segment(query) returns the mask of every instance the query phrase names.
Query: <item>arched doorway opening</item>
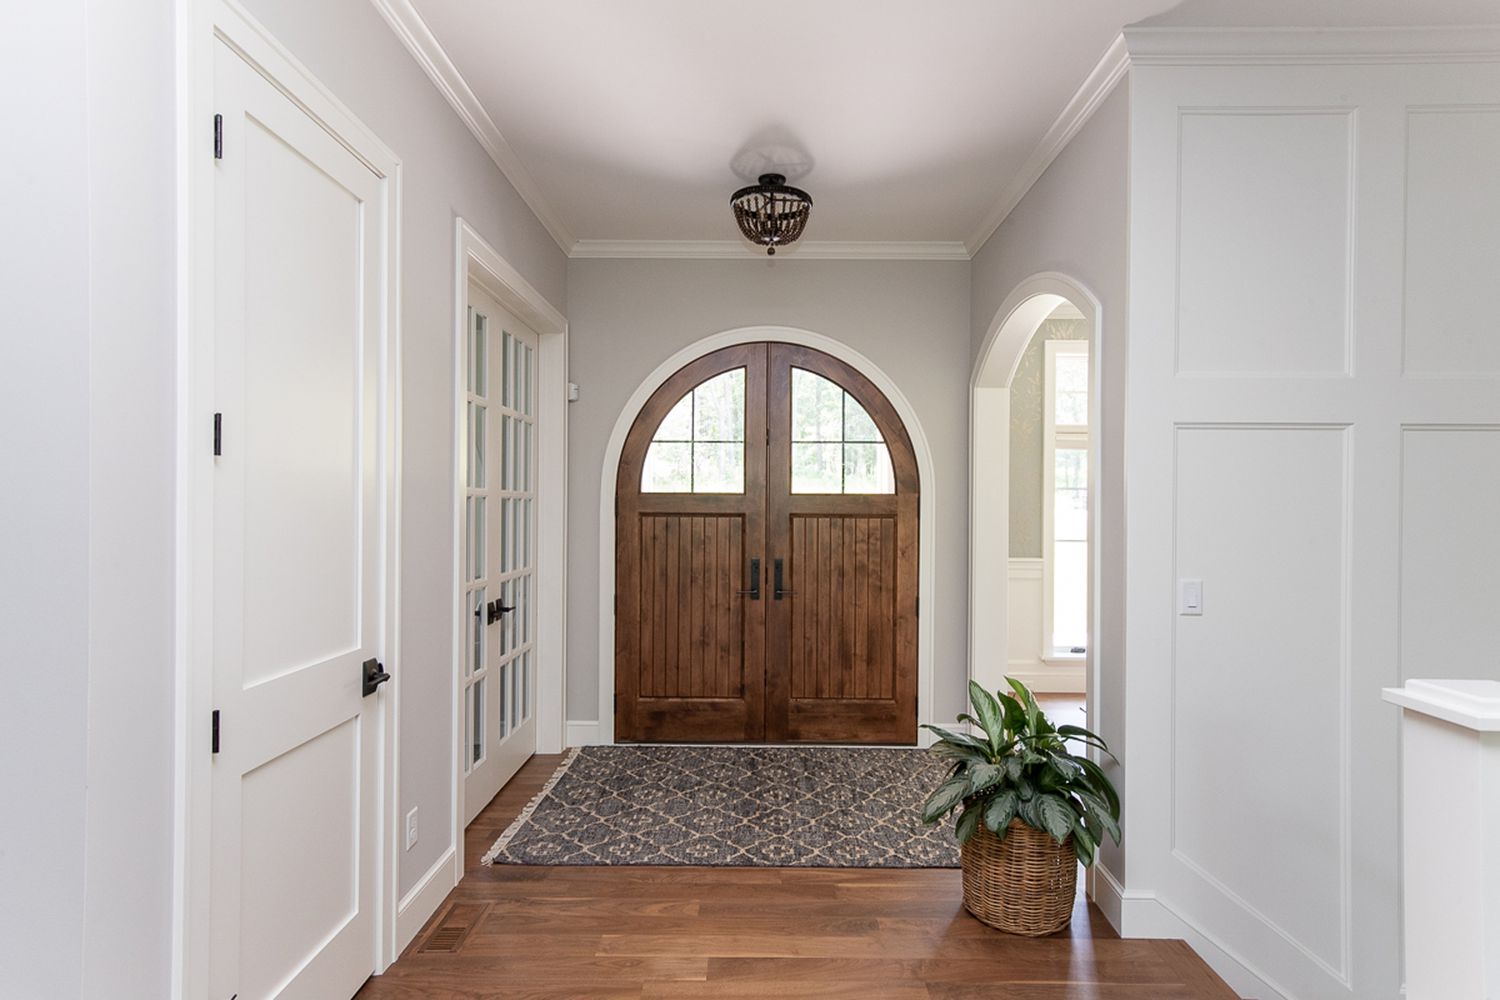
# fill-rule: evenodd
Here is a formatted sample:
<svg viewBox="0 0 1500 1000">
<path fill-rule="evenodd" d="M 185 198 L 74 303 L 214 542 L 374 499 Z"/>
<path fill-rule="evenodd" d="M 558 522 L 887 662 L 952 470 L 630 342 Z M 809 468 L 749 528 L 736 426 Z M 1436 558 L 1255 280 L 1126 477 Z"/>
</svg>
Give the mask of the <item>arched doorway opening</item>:
<svg viewBox="0 0 1500 1000">
<path fill-rule="evenodd" d="M 726 347 L 753 343 L 774 342 L 811 348 L 847 365 L 862 376 L 889 402 L 911 445 L 920 491 L 917 500 L 917 609 L 930 606 L 936 577 L 934 553 L 939 526 L 935 518 L 933 455 L 915 410 L 895 381 L 880 366 L 838 340 L 808 330 L 781 326 L 754 326 L 718 332 L 686 346 L 661 363 L 639 386 L 621 411 L 607 445 L 601 469 L 599 508 L 599 546 L 598 723 L 570 723 L 570 742 L 615 742 L 616 660 L 614 617 L 617 545 L 615 504 L 622 456 L 627 437 L 650 398 L 679 370 L 708 354 Z M 934 717 L 934 630 L 932 616 L 919 614 L 916 621 L 917 672 L 916 693 L 916 721 L 942 721 Z M 775 568 L 762 565 L 762 593 L 775 582 L 765 574 Z M 919 733 L 916 741 L 923 745 L 931 741 Z"/>
<path fill-rule="evenodd" d="M 1099 606 L 1097 595 L 1100 511 L 1098 493 L 1101 428 L 1101 381 L 1100 304 L 1089 290 L 1064 274 L 1042 273 L 1021 282 L 997 311 L 976 362 L 971 388 L 970 677 L 991 691 L 1005 686 L 1005 676 L 1017 676 L 1040 693 L 1082 694 L 1086 718 L 1097 719 Z"/>
<path fill-rule="evenodd" d="M 817 349 L 779 342 L 757 342 L 720 349 L 683 366 L 645 402 L 624 442 L 616 485 L 615 738 L 640 741 L 914 743 L 917 729 L 917 578 L 919 475 L 909 435 L 888 399 L 859 370 Z"/>
</svg>

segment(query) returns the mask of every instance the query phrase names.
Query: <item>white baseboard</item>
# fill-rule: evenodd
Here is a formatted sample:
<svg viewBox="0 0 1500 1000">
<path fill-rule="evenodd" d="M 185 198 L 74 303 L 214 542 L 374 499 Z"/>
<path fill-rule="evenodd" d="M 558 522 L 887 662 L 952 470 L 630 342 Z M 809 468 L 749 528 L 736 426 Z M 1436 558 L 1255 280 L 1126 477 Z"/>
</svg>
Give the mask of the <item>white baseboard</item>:
<svg viewBox="0 0 1500 1000">
<path fill-rule="evenodd" d="M 566 734 L 565 747 L 570 748 L 602 744 L 599 723 L 594 720 L 569 720 L 566 724 Z"/>
<path fill-rule="evenodd" d="M 1232 949 L 1213 936 L 1202 931 L 1169 903 L 1152 892 L 1124 888 L 1107 869 L 1101 867 L 1096 885 L 1097 893 L 1095 901 L 1123 938 L 1163 938 L 1184 940 L 1239 996 L 1271 1000 L 1298 1000 L 1293 995 L 1263 974 Z M 1118 923 L 1111 915 L 1111 908 L 1118 914 Z"/>
<path fill-rule="evenodd" d="M 1092 890 L 1091 898 L 1103 914 L 1106 920 L 1117 933 L 1121 933 L 1122 928 L 1125 890 L 1113 873 L 1101 862 L 1097 862 L 1090 870 L 1090 886 Z"/>
<path fill-rule="evenodd" d="M 396 954 L 400 954 L 412 941 L 430 917 L 434 914 L 455 885 L 455 849 L 452 844 L 398 904 Z"/>
<path fill-rule="evenodd" d="M 1012 677 L 1027 685 L 1035 693 L 1062 693 L 1083 695 L 1086 691 L 1086 676 L 1084 663 L 1049 664 L 1040 660 L 1012 660 L 1007 663 L 1006 676 Z"/>
</svg>

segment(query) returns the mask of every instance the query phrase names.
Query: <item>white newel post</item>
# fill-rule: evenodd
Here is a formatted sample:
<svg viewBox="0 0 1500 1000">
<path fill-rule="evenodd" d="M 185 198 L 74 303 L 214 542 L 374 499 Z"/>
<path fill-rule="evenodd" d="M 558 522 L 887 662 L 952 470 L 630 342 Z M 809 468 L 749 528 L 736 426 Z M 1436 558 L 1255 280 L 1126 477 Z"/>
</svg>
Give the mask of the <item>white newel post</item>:
<svg viewBox="0 0 1500 1000">
<path fill-rule="evenodd" d="M 1407 1000 L 1500 1000 L 1500 680 L 1410 680 L 1404 687 L 1384 689 L 1384 699 L 1402 707 L 1404 912 Z"/>
</svg>

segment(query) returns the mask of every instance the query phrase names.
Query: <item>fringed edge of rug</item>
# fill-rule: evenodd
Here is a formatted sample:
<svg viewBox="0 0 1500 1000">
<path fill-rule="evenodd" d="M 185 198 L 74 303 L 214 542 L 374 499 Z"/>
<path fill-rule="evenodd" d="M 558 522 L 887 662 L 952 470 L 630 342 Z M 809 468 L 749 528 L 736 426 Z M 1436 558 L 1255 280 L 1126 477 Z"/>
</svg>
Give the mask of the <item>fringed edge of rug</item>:
<svg viewBox="0 0 1500 1000">
<path fill-rule="evenodd" d="M 549 794 L 580 754 L 583 748 L 577 747 L 570 751 L 567 757 L 539 791 L 528 803 L 481 859 L 480 864 L 487 867 L 492 866 L 499 855 L 508 845 L 542 802 Z"/>
</svg>

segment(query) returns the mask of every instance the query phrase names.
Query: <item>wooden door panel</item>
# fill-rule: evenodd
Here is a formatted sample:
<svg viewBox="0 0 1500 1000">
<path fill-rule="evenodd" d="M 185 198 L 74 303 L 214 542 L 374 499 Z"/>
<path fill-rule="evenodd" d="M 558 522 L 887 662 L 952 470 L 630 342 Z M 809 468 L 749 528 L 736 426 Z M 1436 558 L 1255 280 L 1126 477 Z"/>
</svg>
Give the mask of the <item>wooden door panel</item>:
<svg viewBox="0 0 1500 1000">
<path fill-rule="evenodd" d="M 909 437 L 889 401 L 859 372 L 821 352 L 785 344 L 750 344 L 715 352 L 692 363 L 668 380 L 645 404 L 622 450 L 617 491 L 615 732 L 618 740 L 791 740 L 850 743 L 913 743 L 916 737 L 917 471 Z M 681 423 L 667 420 L 695 387 L 736 367 L 745 369 L 744 486 L 742 493 L 642 492 L 643 473 L 657 428 Z M 862 438 L 842 433 L 843 474 L 833 473 L 831 489 L 884 488 L 884 493 L 792 494 L 791 383 L 794 367 L 836 383 L 834 423 L 861 409 Z M 852 447 L 871 448 L 872 423 L 889 454 L 888 479 L 876 486 L 848 471 Z M 758 593 L 749 594 L 755 563 L 760 568 Z M 679 438 L 662 436 L 662 442 L 681 447 Z"/>
<path fill-rule="evenodd" d="M 641 515 L 638 522 L 641 577 L 637 627 L 640 635 L 639 688 L 641 698 L 741 698 L 744 690 L 745 635 L 742 599 L 738 594 L 745 549 L 745 518 L 741 515 L 696 516 L 668 514 Z"/>
<path fill-rule="evenodd" d="M 912 743 L 916 738 L 917 503 L 919 486 L 909 437 L 889 401 L 858 372 L 834 358 L 809 348 L 773 344 L 768 359 L 767 550 L 772 566 L 782 560 L 786 590 L 769 594 L 766 664 L 767 734 L 773 740 L 852 743 Z M 869 414 L 889 451 L 894 480 L 894 493 L 792 493 L 792 427 L 791 372 L 799 367 L 833 381 Z"/>
<path fill-rule="evenodd" d="M 619 472 L 616 556 L 616 738 L 623 741 L 740 741 L 761 739 L 764 734 L 765 601 L 749 594 L 751 560 L 761 561 L 764 545 L 765 344 L 729 348 L 700 359 L 673 376 L 648 401 L 626 441 Z M 642 472 L 656 428 L 686 394 L 718 374 L 744 368 L 744 490 L 740 493 L 641 493 Z"/>
<path fill-rule="evenodd" d="M 789 575 L 792 593 L 789 597 L 791 698 L 795 700 L 830 699 L 893 699 L 896 673 L 896 522 L 894 517 L 829 517 L 796 515 L 791 518 Z"/>
</svg>

